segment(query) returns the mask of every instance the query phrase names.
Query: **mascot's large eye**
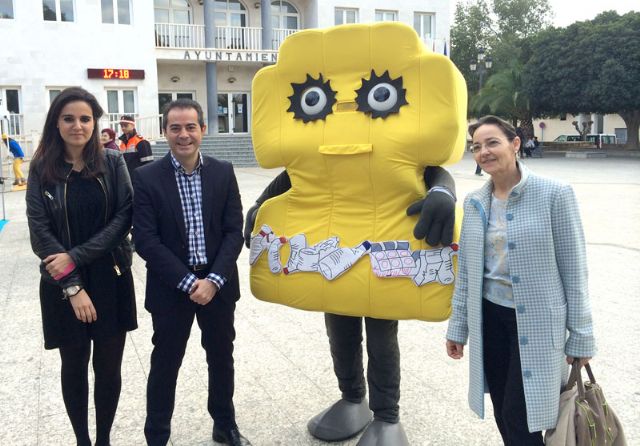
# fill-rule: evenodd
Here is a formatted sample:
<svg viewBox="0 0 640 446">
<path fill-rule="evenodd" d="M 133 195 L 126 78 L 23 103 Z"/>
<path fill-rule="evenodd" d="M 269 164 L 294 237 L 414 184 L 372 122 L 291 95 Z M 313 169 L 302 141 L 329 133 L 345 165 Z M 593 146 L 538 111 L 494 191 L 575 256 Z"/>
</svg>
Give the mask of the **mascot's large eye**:
<svg viewBox="0 0 640 446">
<path fill-rule="evenodd" d="M 389 114 L 398 113 L 401 106 L 409 104 L 406 100 L 406 89 L 402 88 L 402 77 L 391 79 L 387 70 L 383 75 L 378 77 L 372 69 L 370 80 L 362 79 L 362 85 L 360 89 L 356 90 L 356 101 L 358 105 L 358 110 L 368 114 L 371 114 L 372 118 L 386 118 Z"/>
<path fill-rule="evenodd" d="M 396 88 L 390 84 L 386 83 L 380 83 L 373 88 L 369 93 L 367 97 L 368 105 L 374 110 L 382 112 L 387 111 L 394 107 L 397 103 L 398 95 Z"/>
<path fill-rule="evenodd" d="M 327 115 L 332 112 L 332 108 L 336 101 L 336 92 L 331 89 L 330 81 L 324 82 L 322 74 L 316 80 L 308 74 L 305 82 L 299 84 L 291 83 L 294 93 L 288 97 L 291 103 L 287 111 L 294 113 L 294 119 L 302 119 L 304 123 L 320 119 L 325 119 Z"/>
<path fill-rule="evenodd" d="M 327 98 L 325 92 L 321 88 L 317 87 L 311 87 L 303 92 L 300 103 L 302 109 L 307 115 L 311 116 L 316 115 L 323 110 L 327 102 Z"/>
</svg>

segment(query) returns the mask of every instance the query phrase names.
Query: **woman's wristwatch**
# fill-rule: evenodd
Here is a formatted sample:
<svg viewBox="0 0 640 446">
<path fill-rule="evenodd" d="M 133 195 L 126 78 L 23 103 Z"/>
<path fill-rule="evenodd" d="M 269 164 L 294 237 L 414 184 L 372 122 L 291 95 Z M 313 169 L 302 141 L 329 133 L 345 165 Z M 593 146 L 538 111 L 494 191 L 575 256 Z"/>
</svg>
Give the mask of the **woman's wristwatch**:
<svg viewBox="0 0 640 446">
<path fill-rule="evenodd" d="M 63 291 L 63 295 L 65 299 L 67 299 L 76 295 L 83 289 L 81 286 L 77 285 L 73 285 L 62 289 L 64 290 Z"/>
</svg>

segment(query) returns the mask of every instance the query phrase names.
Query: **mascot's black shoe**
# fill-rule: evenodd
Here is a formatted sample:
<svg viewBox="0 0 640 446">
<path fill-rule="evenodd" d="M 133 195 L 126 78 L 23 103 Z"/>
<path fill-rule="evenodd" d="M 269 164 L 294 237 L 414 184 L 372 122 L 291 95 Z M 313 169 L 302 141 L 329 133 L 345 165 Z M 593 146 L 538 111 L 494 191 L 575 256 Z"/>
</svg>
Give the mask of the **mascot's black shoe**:
<svg viewBox="0 0 640 446">
<path fill-rule="evenodd" d="M 371 420 L 372 414 L 368 407 L 368 402 L 365 398 L 361 403 L 354 403 L 341 399 L 314 417 L 308 422 L 307 427 L 311 435 L 324 441 L 337 441 L 346 439 L 354 436 L 364 429 Z"/>
<path fill-rule="evenodd" d="M 374 420 L 367 428 L 358 442 L 355 446 L 409 446 L 409 443 L 403 427 L 401 423 L 389 423 L 377 420 Z"/>
<path fill-rule="evenodd" d="M 214 425 L 212 436 L 214 442 L 220 443 L 232 446 L 252 446 L 248 439 L 241 435 L 237 427 L 226 430 L 219 429 Z"/>
</svg>

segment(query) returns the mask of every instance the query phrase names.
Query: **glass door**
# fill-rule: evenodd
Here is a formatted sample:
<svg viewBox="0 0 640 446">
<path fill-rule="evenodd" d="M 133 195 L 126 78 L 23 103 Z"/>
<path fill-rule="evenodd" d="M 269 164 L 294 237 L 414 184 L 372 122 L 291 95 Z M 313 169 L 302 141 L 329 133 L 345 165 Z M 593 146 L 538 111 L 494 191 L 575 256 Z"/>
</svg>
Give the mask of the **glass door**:
<svg viewBox="0 0 640 446">
<path fill-rule="evenodd" d="M 218 133 L 226 134 L 247 133 L 249 129 L 248 116 L 249 112 L 248 107 L 248 93 L 221 93 L 217 95 L 218 115 Z"/>
<path fill-rule="evenodd" d="M 229 110 L 228 106 L 229 102 L 228 95 L 227 93 L 217 94 L 217 109 L 218 129 L 218 133 L 226 134 L 230 133 L 229 120 Z"/>
<path fill-rule="evenodd" d="M 248 94 L 244 93 L 235 93 L 230 95 L 233 109 L 232 122 L 231 120 L 232 125 L 233 133 L 248 133 L 248 115 L 247 102 Z"/>
</svg>

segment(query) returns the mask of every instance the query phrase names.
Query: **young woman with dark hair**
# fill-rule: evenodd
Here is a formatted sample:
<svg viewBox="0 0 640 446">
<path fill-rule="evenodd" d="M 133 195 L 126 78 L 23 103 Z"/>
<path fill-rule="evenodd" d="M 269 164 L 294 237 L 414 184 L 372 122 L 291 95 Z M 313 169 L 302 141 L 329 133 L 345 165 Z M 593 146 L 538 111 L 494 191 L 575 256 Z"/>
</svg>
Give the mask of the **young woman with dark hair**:
<svg viewBox="0 0 640 446">
<path fill-rule="evenodd" d="M 132 250 L 126 238 L 132 220 L 132 186 L 123 158 L 119 152 L 104 149 L 100 143 L 97 123 L 103 112 L 95 97 L 81 88 L 67 88 L 55 98 L 48 112 L 41 139 L 31 164 L 27 195 L 27 213 L 32 249 L 41 260 L 40 295 L 45 348 L 60 350 L 62 395 L 79 446 L 91 444 L 88 427 L 88 365 L 93 345 L 93 366 L 95 377 L 96 445 L 108 445 L 121 387 L 121 363 L 127 331 L 137 328 L 134 290 L 131 269 Z"/>
</svg>

